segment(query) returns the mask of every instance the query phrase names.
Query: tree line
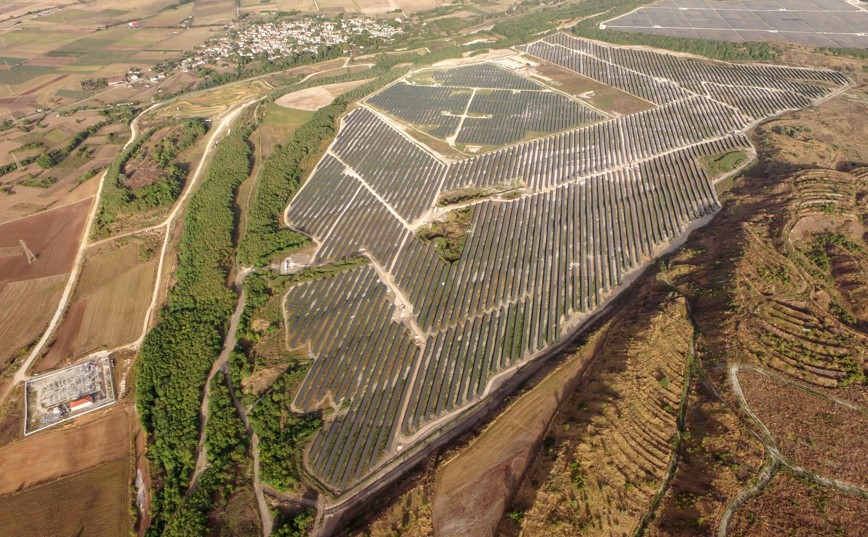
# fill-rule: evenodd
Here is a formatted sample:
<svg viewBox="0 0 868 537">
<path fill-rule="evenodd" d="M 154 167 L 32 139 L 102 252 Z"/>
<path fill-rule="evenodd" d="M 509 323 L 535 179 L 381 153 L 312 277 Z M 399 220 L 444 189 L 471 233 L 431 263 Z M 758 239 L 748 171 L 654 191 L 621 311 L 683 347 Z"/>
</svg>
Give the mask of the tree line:
<svg viewBox="0 0 868 537">
<path fill-rule="evenodd" d="M 404 75 L 408 69 L 390 69 L 394 60 L 385 60 L 372 70 L 377 78 L 338 97 L 331 104 L 320 109 L 304 124 L 297 129 L 288 143 L 278 147 L 264 163 L 256 185 L 253 200 L 248 210 L 246 231 L 239 244 L 238 257 L 242 265 L 251 266 L 266 264 L 279 255 L 307 244 L 308 238 L 287 228 L 282 221 L 283 211 L 299 186 L 306 167 L 323 145 L 335 135 L 338 119 L 346 110 L 348 105 Z M 318 85 L 340 81 L 343 77 L 336 77 L 320 81 Z M 366 78 L 370 78 L 372 71 L 360 73 Z M 295 86 L 290 89 L 296 91 L 304 86 Z M 355 78 L 358 74 L 347 76 Z"/>
<path fill-rule="evenodd" d="M 221 350 L 224 332 L 237 298 L 236 292 L 225 285 L 232 267 L 233 237 L 235 229 L 234 197 L 238 186 L 249 176 L 251 152 L 246 139 L 250 131 L 244 118 L 218 146 L 202 185 L 192 197 L 184 219 L 184 233 L 180 242 L 176 283 L 169 291 L 167 303 L 161 312 L 159 323 L 146 335 L 137 365 L 137 405 L 142 425 L 149 438 L 148 456 L 154 487 L 153 506 L 154 516 L 148 535 L 160 535 L 171 517 L 180 507 L 194 467 L 198 435 L 200 400 L 209 369 Z M 221 480 L 212 468 L 202 475 L 201 487 L 207 487 L 210 480 Z"/>
<path fill-rule="evenodd" d="M 140 136 L 109 165 L 93 233 L 97 238 L 110 235 L 110 226 L 123 214 L 136 213 L 170 205 L 177 199 L 183 188 L 188 171 L 177 162 L 177 157 L 201 138 L 207 130 L 206 124 L 199 118 L 179 122 L 176 131 L 153 143 L 149 149 L 148 157 L 152 159 L 160 174 L 152 183 L 132 189 L 126 184 L 127 178 L 123 172 L 129 161 L 141 155 L 153 136 L 161 127 L 152 127 Z"/>
</svg>

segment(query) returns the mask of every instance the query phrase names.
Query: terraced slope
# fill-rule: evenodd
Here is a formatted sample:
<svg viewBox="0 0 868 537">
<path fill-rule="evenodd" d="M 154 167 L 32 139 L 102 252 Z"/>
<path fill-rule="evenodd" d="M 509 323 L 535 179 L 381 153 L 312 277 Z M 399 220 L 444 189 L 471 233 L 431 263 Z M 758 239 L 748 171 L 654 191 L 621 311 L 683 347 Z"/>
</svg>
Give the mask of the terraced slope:
<svg viewBox="0 0 868 537">
<path fill-rule="evenodd" d="M 551 428 L 557 430 L 557 439 L 553 438 L 554 462 L 539 462 L 533 473 L 534 481 L 547 483 L 535 490 L 523 491 L 518 501 L 526 508 L 521 525 L 521 535 L 572 536 L 579 528 L 582 535 L 623 535 L 635 528 L 662 481 L 673 454 L 673 438 L 676 433 L 676 417 L 682 399 L 693 332 L 683 298 L 668 301 L 646 321 L 640 320 L 620 330 L 633 331 L 634 337 L 621 339 L 614 333 L 595 361 L 585 383 L 576 390 L 564 408 L 575 409 L 571 416 L 560 416 Z"/>
<path fill-rule="evenodd" d="M 305 467 L 321 484 L 340 496 L 376 474 L 377 469 L 415 451 L 425 440 L 457 427 L 470 409 L 493 394 L 523 366 L 575 330 L 627 284 L 651 260 L 720 208 L 712 182 L 700 161 L 707 156 L 752 149 L 743 132 L 754 120 L 746 111 L 702 91 L 706 83 L 753 84 L 759 98 L 791 91 L 811 101 L 826 96 L 847 80 L 833 72 L 699 62 L 664 54 L 608 47 L 556 35 L 527 47 L 529 52 L 552 49 L 605 63 L 600 69 L 582 72 L 657 103 L 657 107 L 447 164 L 431 149 L 417 144 L 380 113 L 363 104 L 344 117 L 336 139 L 286 211 L 286 222 L 316 240 L 313 264 L 326 264 L 362 254 L 372 263 L 317 283 L 291 287 L 285 302 L 288 347 L 306 349 L 315 362 L 294 401 L 298 411 L 331 408 L 331 415 L 308 449 Z M 435 244 L 416 237 L 426 225 L 470 204 L 474 207 L 458 261 L 451 262 L 438 255 Z M 439 72 L 423 85 L 397 84 L 403 92 L 421 88 L 432 95 L 438 84 L 491 85 L 492 96 L 506 84 L 531 82 L 495 66 Z M 422 99 L 414 110 L 407 102 L 401 106 L 418 118 L 436 118 Z M 491 190 L 513 184 L 511 196 L 490 197 Z M 492 113 L 492 129 L 511 115 Z M 434 109 L 453 97 L 444 93 L 430 104 Z M 524 88 L 508 88 L 524 104 Z"/>
</svg>

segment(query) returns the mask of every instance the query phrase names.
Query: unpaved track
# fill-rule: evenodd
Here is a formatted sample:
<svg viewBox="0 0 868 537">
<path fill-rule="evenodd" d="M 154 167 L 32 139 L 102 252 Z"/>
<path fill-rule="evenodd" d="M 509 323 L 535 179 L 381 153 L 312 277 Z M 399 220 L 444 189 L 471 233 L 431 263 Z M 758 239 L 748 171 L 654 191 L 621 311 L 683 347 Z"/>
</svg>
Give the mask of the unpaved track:
<svg viewBox="0 0 868 537">
<path fill-rule="evenodd" d="M 203 154 L 194 172 L 187 181 L 187 185 L 164 222 L 156 226 L 150 226 L 127 234 L 160 229 L 164 229 L 164 237 L 157 269 L 151 301 L 147 310 L 140 335 L 135 341 L 102 352 L 110 353 L 126 349 L 137 349 L 144 339 L 159 301 L 164 269 L 166 263 L 172 228 L 177 218 L 182 212 L 208 164 L 218 138 L 221 134 L 228 131 L 232 123 L 236 119 L 243 109 L 256 101 L 250 101 L 229 109 L 212 130 L 207 140 L 207 149 Z M 71 271 L 66 287 L 53 316 L 42 336 L 15 374 L 12 380 L 0 396 L 0 407 L 4 404 L 15 385 L 29 379 L 27 372 L 33 362 L 40 354 L 53 335 L 61 321 L 72 297 L 83 265 L 85 253 L 92 244 L 89 239 L 94 220 L 99 208 L 99 201 L 107 174 L 107 170 L 101 174 L 99 185 Z M 126 149 L 137 137 L 140 119 L 152 110 L 167 103 L 158 103 L 145 110 L 132 121 L 130 138 L 121 150 Z"/>
<path fill-rule="evenodd" d="M 718 537 L 726 537 L 730 520 L 735 511 L 743 505 L 746 501 L 765 488 L 771 480 L 776 474 L 780 467 L 780 462 L 768 453 L 765 461 L 755 482 L 740 492 L 726 507 L 721 517 L 717 534 Z"/>
<path fill-rule="evenodd" d="M 758 416 L 752 411 L 747 402 L 739 382 L 738 373 L 741 368 L 753 370 L 758 373 L 785 381 L 788 380 L 753 366 L 742 364 L 733 364 L 728 371 L 732 388 L 738 399 L 741 408 L 761 431 L 757 436 L 769 455 L 782 465 L 788 468 L 797 474 L 812 480 L 822 485 L 836 488 L 846 493 L 868 498 L 868 489 L 864 488 L 836 479 L 831 479 L 815 473 L 797 465 L 782 455 L 774 442 L 774 437 Z M 828 397 L 832 400 L 851 408 L 855 407 L 850 403 L 844 402 L 836 398 Z"/>
<path fill-rule="evenodd" d="M 246 268 L 238 272 L 234 285 L 239 295 L 235 310 L 230 319 L 230 324 L 225 339 L 222 351 L 218 358 L 213 364 L 207 377 L 199 413 L 200 431 L 197 449 L 197 460 L 188 491 L 195 489 L 202 472 L 208 467 L 206 442 L 206 428 L 209 415 L 210 391 L 210 384 L 217 373 L 226 369 L 229 357 L 235 347 L 238 324 L 246 303 L 246 297 L 243 291 L 243 281 L 252 269 Z"/>
<path fill-rule="evenodd" d="M 93 198 L 92 207 L 83 231 L 83 235 L 66 285 L 60 300 L 53 316 L 44 332 L 25 360 L 16 372 L 12 380 L 0 396 L 0 407 L 4 404 L 14 387 L 19 383 L 28 379 L 27 371 L 33 362 L 40 354 L 58 326 L 69 303 L 81 272 L 85 253 L 89 245 L 89 235 L 99 207 L 99 202 L 108 169 L 101 174 L 98 189 Z M 131 123 L 131 136 L 121 151 L 125 150 L 135 139 L 137 135 L 139 119 L 158 105 L 153 105 L 135 118 Z"/>
</svg>

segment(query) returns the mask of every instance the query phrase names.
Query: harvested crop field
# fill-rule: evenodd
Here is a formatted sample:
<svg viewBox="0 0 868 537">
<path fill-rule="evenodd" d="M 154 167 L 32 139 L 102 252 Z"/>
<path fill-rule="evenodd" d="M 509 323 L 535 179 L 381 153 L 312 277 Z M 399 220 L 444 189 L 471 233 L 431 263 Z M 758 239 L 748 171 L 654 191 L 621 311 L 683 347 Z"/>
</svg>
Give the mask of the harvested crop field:
<svg viewBox="0 0 868 537">
<path fill-rule="evenodd" d="M 116 537 L 129 534 L 131 528 L 129 488 L 130 476 L 130 461 L 124 457 L 72 476 L 14 494 L 0 497 L 0 534 L 21 537 L 60 537 L 77 536 L 100 537 Z"/>
<path fill-rule="evenodd" d="M 233 20 L 235 16 L 236 4 L 236 0 L 196 0 L 194 5 L 193 14 L 193 25 L 197 26 L 225 24 Z"/>
<path fill-rule="evenodd" d="M 0 458 L 3 462 L 3 471 L 0 475 L 0 495 L 32 487 L 65 476 L 78 473 L 108 461 L 126 457 L 129 452 L 128 414 L 122 409 L 116 406 L 104 415 L 94 413 L 75 422 L 74 426 L 51 430 L 19 440 L 0 448 Z"/>
<path fill-rule="evenodd" d="M 784 535 L 802 537 L 837 537 L 846 536 L 859 537 L 868 535 L 868 499 L 847 495 L 832 488 L 822 487 L 786 472 L 780 472 L 760 494 L 749 500 L 736 511 L 728 529 L 728 535 L 732 537 L 776 537 Z"/>
<path fill-rule="evenodd" d="M 63 362 L 99 349 L 110 349 L 135 340 L 141 333 L 146 311 L 150 301 L 157 260 L 155 256 L 143 262 L 140 257 L 148 245 L 123 241 L 122 245 L 115 242 L 101 247 L 86 259 L 78 286 L 64 321 L 57 333 L 49 351 L 36 365 L 35 372 L 43 372 L 53 369 Z"/>
<path fill-rule="evenodd" d="M 28 264 L 27 259 L 23 254 L 19 255 L 0 257 L 0 281 L 16 281 L 53 275 L 68 272 L 75 257 L 92 200 L 88 199 L 70 205 L 0 225 L 0 248 L 17 247 L 19 240 L 24 240 L 38 259 L 32 264 Z"/>
<path fill-rule="evenodd" d="M 75 257 L 91 201 L 87 199 L 67 206 L 0 225 L 0 371 L 4 370 L 17 351 L 35 339 L 49 319 L 66 282 L 67 274 Z M 35 262 L 29 265 L 18 240 L 23 240 L 37 257 Z"/>
<path fill-rule="evenodd" d="M 18 350 L 37 338 L 41 329 L 48 323 L 53 312 L 53 307 L 59 299 L 67 280 L 68 273 L 16 282 L 0 283 L 0 374 L 4 371 L 9 361 L 13 359 Z"/>
<path fill-rule="evenodd" d="M 863 412 L 836 402 L 819 394 L 750 369 L 741 369 L 738 373 L 738 378 L 749 407 L 769 430 L 781 453 L 798 464 L 827 478 L 838 479 L 864 488 L 868 486 L 868 467 L 865 455 L 868 451 L 868 419 Z"/>
<path fill-rule="evenodd" d="M 275 103 L 283 107 L 307 111 L 315 111 L 329 104 L 338 96 L 352 89 L 370 81 L 370 79 L 361 80 L 315 87 L 302 90 L 286 94 L 277 99 Z"/>
</svg>

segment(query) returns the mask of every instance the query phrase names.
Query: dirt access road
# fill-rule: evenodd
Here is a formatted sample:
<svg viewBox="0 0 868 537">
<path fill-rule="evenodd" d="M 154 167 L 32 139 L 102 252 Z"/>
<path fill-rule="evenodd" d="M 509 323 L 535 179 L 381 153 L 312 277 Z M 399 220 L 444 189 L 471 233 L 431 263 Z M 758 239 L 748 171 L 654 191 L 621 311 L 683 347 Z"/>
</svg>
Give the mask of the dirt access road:
<svg viewBox="0 0 868 537">
<path fill-rule="evenodd" d="M 219 120 L 207 139 L 207 147 L 181 196 L 163 223 L 151 229 L 165 228 L 164 237 L 159 259 L 151 302 L 146 312 L 141 333 L 135 341 L 104 352 L 114 352 L 125 349 L 136 349 L 141 345 L 152 319 L 160 297 L 160 289 L 167 257 L 172 227 L 183 210 L 188 199 L 200 180 L 214 151 L 215 143 L 224 133 L 228 133 L 231 125 L 244 108 L 257 101 L 254 100 L 231 107 Z M 0 396 L 0 407 L 4 403 L 16 385 L 29 379 L 28 370 L 50 340 L 63 318 L 79 279 L 87 249 L 91 246 L 90 233 L 99 205 L 99 200 L 103 190 L 107 171 L 100 176 L 100 182 L 66 286 L 53 316 L 38 342 L 16 372 L 11 382 Z M 124 147 L 125 150 L 137 137 L 141 118 L 150 111 L 168 103 L 159 103 L 148 108 L 131 122 L 131 135 Z"/>
</svg>

